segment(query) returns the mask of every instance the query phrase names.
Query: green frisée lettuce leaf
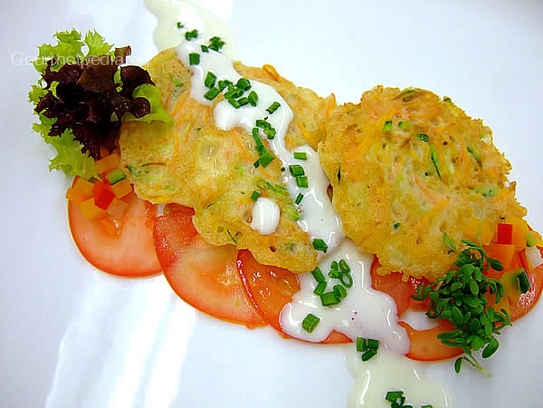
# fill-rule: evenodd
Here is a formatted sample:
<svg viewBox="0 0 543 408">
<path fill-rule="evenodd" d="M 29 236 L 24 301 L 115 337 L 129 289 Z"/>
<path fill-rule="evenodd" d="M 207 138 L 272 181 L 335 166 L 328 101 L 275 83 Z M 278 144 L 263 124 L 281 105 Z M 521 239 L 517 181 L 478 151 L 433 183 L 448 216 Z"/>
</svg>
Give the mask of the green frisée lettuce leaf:
<svg viewBox="0 0 543 408">
<path fill-rule="evenodd" d="M 88 179 L 93 177 L 97 177 L 93 158 L 86 153 L 82 152 L 83 145 L 74 139 L 74 135 L 70 130 L 66 130 L 59 136 L 44 136 L 45 142 L 52 145 L 57 150 L 57 156 L 50 160 L 49 170 L 56 170 L 64 172 L 67 176 L 79 176 Z"/>
</svg>

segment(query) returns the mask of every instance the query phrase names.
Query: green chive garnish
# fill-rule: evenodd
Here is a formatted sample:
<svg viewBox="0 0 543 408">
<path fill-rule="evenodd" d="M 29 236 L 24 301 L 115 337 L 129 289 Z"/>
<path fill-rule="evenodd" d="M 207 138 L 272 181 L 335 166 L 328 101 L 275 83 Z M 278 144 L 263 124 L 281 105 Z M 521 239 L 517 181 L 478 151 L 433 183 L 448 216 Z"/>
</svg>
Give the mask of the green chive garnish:
<svg viewBox="0 0 543 408">
<path fill-rule="evenodd" d="M 331 306 L 336 305 L 340 303 L 340 299 L 337 297 L 335 292 L 333 291 L 329 291 L 331 292 L 327 292 L 320 295 L 321 302 L 323 306 Z"/>
<path fill-rule="evenodd" d="M 302 160 L 307 160 L 307 153 L 305 152 L 294 152 L 293 156 L 294 156 L 295 159 Z"/>
<path fill-rule="evenodd" d="M 268 113 L 272 114 L 280 107 L 280 103 L 276 101 L 272 103 L 266 110 Z"/>
<path fill-rule="evenodd" d="M 308 186 L 308 180 L 307 176 L 297 176 L 296 179 L 297 186 L 301 188 L 307 188 Z"/>
<path fill-rule="evenodd" d="M 204 81 L 204 85 L 208 88 L 210 88 L 214 87 L 217 78 L 216 75 L 213 73 L 208 71 L 206 75 L 206 77 Z"/>
<path fill-rule="evenodd" d="M 198 65 L 200 62 L 200 54 L 196 53 L 190 53 L 189 56 L 189 64 L 192 65 Z"/>
<path fill-rule="evenodd" d="M 295 177 L 306 175 L 305 174 L 304 168 L 300 165 L 289 165 L 289 170 L 291 175 Z"/>
<path fill-rule="evenodd" d="M 260 192 L 259 192 L 255 190 L 255 192 L 254 190 L 251 196 L 251 200 L 256 201 L 260 196 Z"/>
<path fill-rule="evenodd" d="M 198 31 L 196 29 L 189 31 L 185 32 L 185 39 L 190 41 L 190 40 L 194 39 L 198 37 Z"/>
<path fill-rule="evenodd" d="M 326 243 L 323 239 L 317 238 L 313 240 L 312 244 L 314 249 L 318 251 L 322 251 L 322 252 L 326 253 L 328 249 L 328 247 Z"/>
<path fill-rule="evenodd" d="M 251 91 L 248 96 L 249 104 L 254 107 L 255 106 L 257 105 L 258 98 L 258 94 L 254 91 Z"/>
<path fill-rule="evenodd" d="M 321 296 L 324 292 L 326 289 L 327 285 L 326 281 L 319 281 L 313 292 L 315 294 L 318 296 Z"/>
<path fill-rule="evenodd" d="M 178 29 L 180 29 L 184 28 L 184 24 L 180 22 L 176 22 L 178 23 L 176 25 Z"/>
<path fill-rule="evenodd" d="M 220 94 L 220 90 L 217 88 L 211 88 L 204 94 L 204 98 L 208 99 L 209 100 L 213 100 Z"/>
<path fill-rule="evenodd" d="M 298 195 L 297 195 L 295 200 L 295 204 L 299 205 L 301 202 L 303 198 L 303 194 L 302 193 L 298 193 Z"/>
<path fill-rule="evenodd" d="M 312 271 L 311 272 L 314 278 L 317 282 L 320 282 L 325 281 L 325 278 L 320 268 L 318 267 L 317 267 Z"/>
<path fill-rule="evenodd" d="M 251 84 L 249 80 L 243 77 L 239 79 L 236 84 L 236 87 L 244 91 L 248 91 L 251 87 Z"/>
<path fill-rule="evenodd" d="M 309 333 L 312 333 L 318 325 L 320 321 L 320 318 L 310 313 L 303 319 L 302 324 L 302 328 Z"/>
<path fill-rule="evenodd" d="M 387 120 L 384 124 L 383 129 L 383 131 L 387 132 L 392 130 L 392 122 L 391 120 Z"/>
</svg>

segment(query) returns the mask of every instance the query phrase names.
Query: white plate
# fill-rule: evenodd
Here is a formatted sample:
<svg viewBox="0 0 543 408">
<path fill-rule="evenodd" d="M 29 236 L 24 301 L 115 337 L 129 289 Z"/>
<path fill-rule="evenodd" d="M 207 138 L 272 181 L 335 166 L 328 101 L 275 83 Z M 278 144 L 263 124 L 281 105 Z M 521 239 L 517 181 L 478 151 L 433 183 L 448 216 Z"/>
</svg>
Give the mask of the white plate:
<svg viewBox="0 0 543 408">
<path fill-rule="evenodd" d="M 64 193 L 68 180 L 60 174 L 47 172 L 47 162 L 52 153 L 30 129 L 33 117 L 25 95 L 36 77 L 28 62 L 36 55 L 36 45 L 50 41 L 53 32 L 74 27 L 80 30 L 96 29 L 117 45 L 130 44 L 138 61 L 149 59 L 155 52 L 151 34 L 156 21 L 139 0 L 50 1 L 6 0 L 1 3 L 1 58 L 0 85 L 1 145 L 0 212 L 2 231 L 0 246 L 0 406 L 8 408 L 49 407 L 154 407 L 229 407 L 343 407 L 352 382 L 340 348 L 312 346 L 278 338 L 271 330 L 249 330 L 200 315 L 175 297 L 162 278 L 139 280 L 115 279 L 93 269 L 79 255 L 67 230 Z M 229 1 L 201 2 L 225 18 L 237 37 L 240 58 L 249 65 L 271 63 L 286 77 L 323 95 L 335 92 L 339 102 L 358 100 L 361 92 L 378 84 L 401 87 L 418 86 L 449 96 L 473 117 L 481 117 L 494 130 L 495 142 L 513 164 L 511 179 L 518 181 L 518 199 L 529 208 L 528 220 L 538 231 L 543 231 L 541 172 L 543 92 L 543 3 L 537 0 L 457 2 L 411 1 Z M 501 336 L 501 351 L 486 364 L 495 376 L 487 378 L 466 368 L 458 377 L 448 363 L 432 369 L 432 375 L 448 383 L 460 407 L 540 407 L 543 304 L 537 309 Z"/>
</svg>

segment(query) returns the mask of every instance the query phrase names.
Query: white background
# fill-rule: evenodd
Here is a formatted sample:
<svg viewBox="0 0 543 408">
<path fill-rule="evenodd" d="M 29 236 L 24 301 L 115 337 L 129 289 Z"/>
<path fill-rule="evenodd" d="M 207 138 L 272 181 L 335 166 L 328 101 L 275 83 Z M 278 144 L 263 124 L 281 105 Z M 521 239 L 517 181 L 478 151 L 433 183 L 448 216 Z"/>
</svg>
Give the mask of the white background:
<svg viewBox="0 0 543 408">
<path fill-rule="evenodd" d="M 284 340 L 267 329 L 251 331 L 202 316 L 176 298 L 161 277 L 142 280 L 119 280 L 94 270 L 79 255 L 67 230 L 64 193 L 69 181 L 60 174 L 46 171 L 52 153 L 30 129 L 33 117 L 26 95 L 36 76 L 27 61 L 36 55 L 36 46 L 50 41 L 54 31 L 76 28 L 80 30 L 96 29 L 115 45 L 131 44 L 136 61 L 146 61 L 156 52 L 151 38 L 155 19 L 138 0 L 82 0 L 17 1 L 7 0 L 0 2 L 0 64 L 0 192 L 0 278 L 0 408 L 69 407 L 176 407 L 205 408 L 255 407 L 268 408 L 343 407 L 351 382 L 341 348 L 325 348 Z M 513 164 L 512 180 L 518 181 L 518 198 L 529 210 L 528 221 L 543 232 L 543 195 L 541 187 L 543 64 L 543 1 L 282 1 L 234 1 L 202 2 L 225 18 L 236 36 L 240 57 L 247 65 L 273 64 L 282 75 L 325 96 L 335 92 L 339 102 L 357 101 L 362 92 L 378 84 L 401 87 L 418 86 L 449 96 L 472 116 L 481 118 L 494 130 L 495 143 Z M 500 352 L 487 363 L 494 378 L 486 378 L 469 370 L 456 377 L 449 363 L 432 368 L 432 375 L 448 383 L 460 407 L 505 407 L 534 408 L 540 406 L 543 327 L 543 305 L 502 335 Z"/>
</svg>

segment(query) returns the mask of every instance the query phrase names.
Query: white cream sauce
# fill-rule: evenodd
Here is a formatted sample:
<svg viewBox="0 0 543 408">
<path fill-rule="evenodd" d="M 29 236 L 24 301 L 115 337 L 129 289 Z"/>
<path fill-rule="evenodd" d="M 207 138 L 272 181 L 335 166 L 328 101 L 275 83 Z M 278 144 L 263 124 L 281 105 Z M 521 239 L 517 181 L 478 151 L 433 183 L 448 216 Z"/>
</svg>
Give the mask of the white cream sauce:
<svg viewBox="0 0 543 408">
<path fill-rule="evenodd" d="M 268 235 L 274 232 L 279 224 L 280 216 L 280 208 L 274 201 L 264 197 L 259 197 L 256 201 L 252 211 L 252 216 L 251 227 L 255 230 L 259 231 L 261 235 Z"/>
<path fill-rule="evenodd" d="M 334 211 L 327 195 L 328 181 L 321 168 L 317 152 L 306 145 L 295 150 L 307 153 L 307 160 L 295 159 L 293 153 L 285 148 L 284 138 L 292 117 L 292 111 L 280 95 L 272 88 L 251 80 L 252 88 L 259 96 L 258 106 L 234 109 L 228 102 L 218 103 L 214 109 L 214 116 L 217 127 L 227 130 L 237 126 L 251 132 L 257 119 L 267 119 L 277 131 L 275 138 L 268 141 L 271 150 L 282 162 L 286 169 L 283 180 L 294 201 L 300 192 L 304 196 L 298 207 L 301 214 L 300 227 L 313 238 L 322 238 L 330 249 L 320 257 L 320 268 L 326 276 L 332 262 L 344 259 L 351 268 L 353 283 L 346 298 L 338 305 L 331 307 L 322 306 L 320 298 L 313 294 L 316 282 L 310 273 L 300 275 L 301 289 L 282 313 L 281 324 L 284 330 L 293 336 L 312 341 L 323 341 L 333 329 L 341 332 L 353 339 L 363 337 L 381 340 L 378 355 L 364 363 L 354 346 L 346 346 L 346 358 L 349 369 L 356 381 L 348 397 L 348 408 L 368 407 L 375 408 L 391 406 L 383 398 L 388 390 L 403 390 L 408 402 L 417 407 L 424 403 L 439 407 L 455 407 L 447 388 L 424 377 L 424 364 L 413 362 L 404 356 L 410 345 L 405 330 L 399 325 L 395 302 L 387 295 L 372 289 L 370 272 L 372 256 L 360 253 L 352 242 L 344 237 L 340 220 Z M 176 47 L 180 59 L 193 70 L 191 96 L 201 103 L 210 103 L 203 96 L 207 89 L 204 85 L 205 77 L 210 70 L 220 79 L 228 79 L 235 83 L 240 76 L 233 68 L 233 60 L 236 56 L 233 36 L 225 23 L 191 1 L 145 0 L 146 7 L 157 17 L 158 23 L 154 33 L 154 40 L 158 49 Z M 263 235 L 274 231 L 279 218 L 278 207 L 272 200 L 259 198 L 254 204 L 252 226 Z M 221 53 L 201 53 L 200 45 L 216 34 L 228 43 Z M 287 169 L 290 164 L 302 165 L 309 181 L 309 188 L 299 188 Z M 311 334 L 302 329 L 301 322 L 310 311 L 322 320 Z M 177 28 L 177 21 L 184 23 L 187 29 L 196 28 L 200 34 L 198 41 L 183 41 L 184 30 Z M 188 55 L 194 52 L 200 53 L 200 64 L 190 66 Z M 282 106 L 270 116 L 265 110 L 275 100 Z"/>
<path fill-rule="evenodd" d="M 293 116 L 293 112 L 285 101 L 273 87 L 256 81 L 251 81 L 251 89 L 257 93 L 258 99 L 256 106 L 247 105 L 237 108 L 231 105 L 227 100 L 223 100 L 215 105 L 213 114 L 216 126 L 220 129 L 229 130 L 235 127 L 240 127 L 251 133 L 258 120 L 267 120 L 276 132 L 275 138 L 267 140 L 274 155 L 281 161 L 284 168 L 283 180 L 293 200 L 301 193 L 303 198 L 299 205 L 301 217 L 298 223 L 303 230 L 308 233 L 311 239 L 322 239 L 331 251 L 337 245 L 343 236 L 340 219 L 334 211 L 327 195 L 328 181 L 320 166 L 317 153 L 307 145 L 297 150 L 307 153 L 307 160 L 296 159 L 293 152 L 288 150 L 285 145 L 285 136 Z M 191 41 L 183 41 L 177 47 L 177 54 L 184 64 L 192 70 L 191 85 L 191 97 L 203 104 L 213 103 L 204 97 L 209 88 L 205 86 L 205 80 L 209 71 L 216 75 L 217 81 L 228 80 L 235 84 L 241 77 L 234 69 L 232 59 L 226 55 L 212 50 L 201 52 L 201 46 L 205 41 L 196 39 Z M 299 187 L 295 178 L 288 170 L 290 165 L 302 165 L 309 181 L 308 187 Z M 196 53 L 200 55 L 199 64 L 190 65 L 190 55 Z M 266 111 L 275 102 L 279 102 L 279 108 L 271 114 Z M 261 139 L 266 139 L 265 135 L 260 131 Z"/>
<path fill-rule="evenodd" d="M 281 327 L 290 335 L 307 340 L 317 342 L 324 340 L 334 330 L 343 333 L 353 340 L 359 337 L 376 339 L 399 355 L 405 354 L 409 349 L 409 340 L 404 328 L 398 325 L 397 312 L 396 306 L 392 298 L 381 292 L 372 289 L 370 272 L 373 256 L 361 253 L 350 239 L 344 239 L 339 247 L 318 264 L 325 277 L 330 269 L 332 261 L 344 259 L 350 267 L 353 280 L 353 286 L 347 289 L 347 296 L 336 306 L 323 307 L 320 297 L 313 293 L 317 283 L 312 274 L 308 273 L 300 276 L 301 290 L 295 294 L 291 303 L 285 307 L 281 315 Z M 301 322 L 310 312 L 322 320 L 312 333 L 306 332 L 301 326 Z M 328 291 L 338 281 L 328 283 Z"/>
<path fill-rule="evenodd" d="M 379 408 L 390 408 L 391 404 L 383 398 L 388 391 L 403 391 L 403 395 L 406 399 L 406 403 L 418 408 L 424 405 L 431 405 L 436 408 L 454 407 L 454 401 L 448 388 L 426 377 L 424 364 L 405 358 L 399 360 L 398 355 L 387 349 L 380 349 L 377 355 L 364 363 L 354 347 L 347 347 L 345 353 L 348 368 L 355 379 L 355 383 L 349 394 L 347 401 L 347 408 L 358 408 L 362 407 Z"/>
</svg>

